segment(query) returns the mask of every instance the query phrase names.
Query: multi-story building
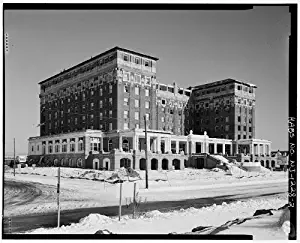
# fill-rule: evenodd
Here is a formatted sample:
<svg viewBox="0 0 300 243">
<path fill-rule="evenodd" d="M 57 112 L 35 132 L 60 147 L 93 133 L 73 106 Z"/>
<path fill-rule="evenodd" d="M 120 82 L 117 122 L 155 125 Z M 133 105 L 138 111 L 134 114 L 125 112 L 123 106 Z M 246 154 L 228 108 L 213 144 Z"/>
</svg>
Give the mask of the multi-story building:
<svg viewBox="0 0 300 243">
<path fill-rule="evenodd" d="M 184 135 L 184 107 L 191 94 L 191 90 L 180 88 L 175 84 L 171 85 L 159 84 L 156 80 L 156 62 L 158 58 L 153 57 L 117 47 L 108 51 L 82 63 L 68 69 L 39 83 L 41 87 L 40 97 L 41 103 L 41 136 L 78 131 L 88 129 L 93 129 L 107 131 L 126 130 L 136 128 L 144 128 L 144 116 L 149 120 L 148 129 L 171 131 L 175 134 Z"/>
<path fill-rule="evenodd" d="M 269 154 L 271 141 L 254 139 L 255 130 L 254 121 L 255 90 L 256 86 L 229 79 L 187 89 L 180 87 L 175 83 L 168 85 L 158 82 L 156 76 L 156 67 L 158 58 L 121 48 L 116 47 L 64 71 L 39 83 L 41 88 L 40 95 L 40 136 L 29 138 L 29 160 L 36 163 L 92 168 L 104 167 L 108 169 L 114 169 L 124 166 L 139 169 L 145 169 L 145 154 L 146 144 L 149 151 L 149 169 L 169 169 L 173 166 L 178 169 L 191 165 L 199 168 L 212 166 L 217 162 L 208 154 L 221 154 L 238 158 L 239 154 L 244 154 L 240 160 L 244 162 L 246 154 L 254 154 L 258 145 L 263 146 L 258 153 Z M 145 127 L 145 116 L 148 132 L 148 137 L 146 142 L 144 131 Z M 195 158 L 194 154 L 200 155 Z"/>
<path fill-rule="evenodd" d="M 219 81 L 207 84 L 200 85 L 193 88 L 193 123 L 191 127 L 195 134 L 202 134 L 206 130 L 209 136 L 214 137 L 230 139 L 235 140 L 255 138 L 255 92 L 256 86 L 254 85 L 230 79 Z"/>
</svg>

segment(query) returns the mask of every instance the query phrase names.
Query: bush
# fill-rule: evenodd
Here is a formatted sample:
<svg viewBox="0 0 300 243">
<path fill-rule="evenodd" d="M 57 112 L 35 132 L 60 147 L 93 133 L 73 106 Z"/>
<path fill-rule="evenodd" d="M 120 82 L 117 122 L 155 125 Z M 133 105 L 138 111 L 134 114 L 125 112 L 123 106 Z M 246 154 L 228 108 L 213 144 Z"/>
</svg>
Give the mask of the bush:
<svg viewBox="0 0 300 243">
<path fill-rule="evenodd" d="M 136 202 L 133 202 L 133 198 L 125 198 L 125 200 L 126 204 L 125 202 L 127 208 L 131 208 L 135 207 L 135 216 L 138 217 L 141 215 L 141 212 L 139 211 L 140 207 L 142 204 L 146 204 L 147 202 L 147 198 L 141 198 L 143 197 L 139 196 L 139 192 L 136 192 L 135 201 Z"/>
</svg>

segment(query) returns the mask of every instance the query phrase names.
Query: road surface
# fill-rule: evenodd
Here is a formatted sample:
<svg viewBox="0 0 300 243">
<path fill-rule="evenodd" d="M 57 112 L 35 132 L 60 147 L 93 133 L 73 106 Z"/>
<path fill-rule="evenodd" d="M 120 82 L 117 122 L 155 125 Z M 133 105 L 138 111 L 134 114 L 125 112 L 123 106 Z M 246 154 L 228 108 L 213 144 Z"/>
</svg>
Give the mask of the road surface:
<svg viewBox="0 0 300 243">
<path fill-rule="evenodd" d="M 148 202 L 140 205 L 139 211 L 142 212 L 154 210 L 158 210 L 162 212 L 183 208 L 184 209 L 191 207 L 199 208 L 214 204 L 220 204 L 223 202 L 229 203 L 238 200 L 244 200 L 256 197 L 264 197 L 287 193 L 287 183 L 277 182 L 279 183 L 248 185 L 241 185 L 228 187 L 204 189 L 199 189 L 196 194 L 194 190 L 176 191 L 168 193 L 168 201 Z M 5 181 L 4 199 L 5 208 L 14 207 L 24 204 L 29 203 L 37 198 L 42 198 L 42 200 L 47 200 L 56 196 L 56 191 L 54 186 L 49 187 L 46 194 L 44 194 L 38 189 L 34 183 L 13 181 Z M 57 212 L 50 212 L 48 213 L 23 215 L 10 217 L 12 221 L 11 233 L 19 233 L 43 227 L 57 227 Z M 108 216 L 118 216 L 118 206 L 106 206 L 104 207 L 92 207 L 61 211 L 61 225 L 68 225 L 72 223 L 78 223 L 80 219 L 85 217 L 92 213 L 96 213 Z M 186 195 L 188 199 L 188 195 L 195 195 L 197 198 L 182 200 L 172 200 L 172 198 L 176 198 L 176 194 Z M 124 205 L 122 208 L 122 215 L 131 214 L 133 210 Z M 4 232 L 8 232 L 7 225 L 6 223 L 4 226 Z M 17 197 L 13 196 L 17 191 L 18 193 Z"/>
</svg>

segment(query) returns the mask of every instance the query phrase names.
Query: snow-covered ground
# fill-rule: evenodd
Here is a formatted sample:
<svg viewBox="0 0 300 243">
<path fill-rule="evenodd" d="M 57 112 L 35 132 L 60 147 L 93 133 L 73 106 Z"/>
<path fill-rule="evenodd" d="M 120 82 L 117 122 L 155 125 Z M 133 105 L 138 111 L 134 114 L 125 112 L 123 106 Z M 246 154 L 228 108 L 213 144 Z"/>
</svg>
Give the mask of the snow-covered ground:
<svg viewBox="0 0 300 243">
<path fill-rule="evenodd" d="M 166 213 L 162 213 L 157 210 L 145 213 L 134 219 L 130 216 L 123 216 L 120 222 L 117 217 L 112 218 L 97 214 L 91 214 L 85 218 L 81 219 L 79 223 L 66 226 L 62 226 L 59 228 L 40 228 L 26 233 L 33 234 L 92 234 L 101 229 L 106 229 L 116 234 L 167 234 L 172 232 L 181 233 L 191 232 L 192 229 L 199 226 L 220 226 L 228 221 L 238 218 L 251 217 L 257 209 L 277 209 L 287 203 L 287 196 L 280 195 L 262 199 L 252 199 L 243 202 L 239 201 L 227 204 L 209 206 L 200 209 L 192 208 L 184 210 L 179 210 Z M 277 213 L 272 216 L 267 216 L 262 219 L 242 224 L 221 232 L 221 234 L 250 234 L 254 236 L 254 239 L 288 239 L 288 237 L 277 223 L 279 217 Z"/>
<path fill-rule="evenodd" d="M 149 171 L 149 189 L 145 189 L 145 180 L 137 181 L 140 196 L 148 201 L 165 201 L 212 197 L 229 194 L 245 193 L 248 189 L 251 196 L 251 188 L 255 187 L 255 191 L 264 191 L 268 192 L 274 190 L 274 183 L 281 184 L 288 187 L 288 178 L 286 173 L 282 172 L 272 172 L 268 171 L 261 173 L 254 172 L 252 173 L 237 171 L 232 175 L 228 175 L 223 171 L 216 172 L 212 170 L 185 169 L 174 171 Z M 14 178 L 12 169 L 5 171 L 4 204 L 4 215 L 9 216 L 49 212 L 57 210 L 56 198 L 57 172 L 57 168 L 50 167 L 44 168 L 35 168 L 29 167 L 16 170 L 16 175 Z M 61 210 L 118 205 L 119 185 L 104 183 L 102 180 L 111 176 L 113 172 L 82 169 L 66 168 L 61 168 Z M 131 197 L 133 193 L 132 188 L 124 186 L 123 191 L 123 198 Z M 145 171 L 139 171 L 143 180 L 145 176 Z M 265 186 L 262 190 L 261 185 Z"/>
</svg>

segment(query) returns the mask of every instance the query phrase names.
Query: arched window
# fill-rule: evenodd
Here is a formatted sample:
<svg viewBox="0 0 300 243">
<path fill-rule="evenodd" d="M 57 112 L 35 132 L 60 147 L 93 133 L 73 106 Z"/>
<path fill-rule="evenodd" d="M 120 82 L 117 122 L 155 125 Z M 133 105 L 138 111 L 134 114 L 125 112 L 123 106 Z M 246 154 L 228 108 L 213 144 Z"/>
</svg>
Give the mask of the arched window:
<svg viewBox="0 0 300 243">
<path fill-rule="evenodd" d="M 80 158 L 78 158 L 77 163 L 77 167 L 80 168 L 82 167 L 82 159 Z"/>
</svg>

